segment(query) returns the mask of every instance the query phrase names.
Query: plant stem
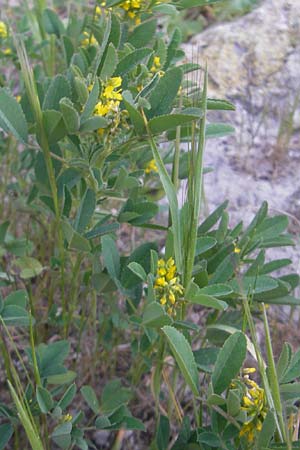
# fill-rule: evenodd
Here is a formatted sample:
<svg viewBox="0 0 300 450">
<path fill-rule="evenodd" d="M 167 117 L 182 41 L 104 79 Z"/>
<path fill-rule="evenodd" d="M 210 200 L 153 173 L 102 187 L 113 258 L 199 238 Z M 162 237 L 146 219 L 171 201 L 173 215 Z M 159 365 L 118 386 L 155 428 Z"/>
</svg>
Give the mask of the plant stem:
<svg viewBox="0 0 300 450">
<path fill-rule="evenodd" d="M 276 411 L 284 440 L 286 440 L 285 426 L 283 416 L 282 406 L 281 401 L 279 384 L 274 358 L 272 346 L 269 326 L 267 317 L 266 310 L 264 303 L 262 303 L 263 317 L 265 333 L 266 345 L 268 365 L 268 377 Z"/>
<path fill-rule="evenodd" d="M 201 202 L 201 197 L 203 178 L 203 159 L 205 143 L 206 112 L 207 106 L 207 89 L 208 79 L 207 70 L 206 68 L 202 97 L 202 104 L 203 116 L 200 120 L 200 126 L 197 150 L 195 157 L 195 169 L 193 175 L 190 179 L 188 189 L 192 191 L 192 201 L 189 205 L 190 211 L 189 234 L 189 238 L 185 252 L 186 257 L 185 262 L 183 284 L 185 289 L 191 281 L 194 263 L 197 238 L 197 233 Z M 192 146 L 194 145 L 192 141 Z"/>
<path fill-rule="evenodd" d="M 249 307 L 248 299 L 244 297 L 243 302 L 244 309 L 247 319 L 248 323 L 252 341 L 254 346 L 260 373 L 265 391 L 268 404 L 269 408 L 276 414 L 274 414 L 276 425 L 277 431 L 281 442 L 284 442 L 285 430 L 286 429 L 282 429 L 282 426 L 278 419 L 278 415 L 277 415 L 271 388 L 270 387 L 268 378 L 266 374 L 266 369 L 265 371 L 266 366 L 261 353 L 258 342 L 256 332 L 254 321 Z"/>
</svg>

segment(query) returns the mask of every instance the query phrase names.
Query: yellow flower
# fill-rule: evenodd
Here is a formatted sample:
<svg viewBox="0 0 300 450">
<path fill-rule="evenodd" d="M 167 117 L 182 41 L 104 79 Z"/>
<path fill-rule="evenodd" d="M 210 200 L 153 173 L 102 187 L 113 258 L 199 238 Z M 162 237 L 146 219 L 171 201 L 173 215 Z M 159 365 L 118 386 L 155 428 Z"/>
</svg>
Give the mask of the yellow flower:
<svg viewBox="0 0 300 450">
<path fill-rule="evenodd" d="M 72 421 L 73 417 L 71 414 L 67 414 L 63 416 L 63 420 L 64 422 L 68 422 Z"/>
<path fill-rule="evenodd" d="M 235 245 L 234 248 L 234 253 L 239 254 L 241 251 L 241 249 Z"/>
<path fill-rule="evenodd" d="M 96 6 L 95 13 L 97 15 L 101 15 L 102 14 L 102 10 L 101 10 L 100 6 Z"/>
<path fill-rule="evenodd" d="M 247 413 L 247 421 L 243 425 L 240 431 L 239 436 L 241 437 L 245 436 L 249 443 L 252 443 L 254 440 L 256 432 L 261 432 L 263 422 L 266 416 L 268 411 L 266 398 L 264 389 L 260 388 L 258 384 L 254 381 L 249 378 L 248 374 L 256 370 L 251 368 L 250 368 L 242 370 L 246 373 L 243 379 L 246 386 L 245 394 L 242 398 L 242 405 L 241 409 Z"/>
<path fill-rule="evenodd" d="M 154 287 L 156 293 L 159 299 L 161 305 L 165 306 L 168 314 L 176 316 L 176 308 L 181 303 L 179 302 L 184 300 L 181 297 L 184 292 L 183 286 L 179 283 L 179 277 L 177 274 L 177 269 L 173 258 L 169 258 L 167 261 L 160 259 L 158 260 L 157 269 L 157 275 L 155 280 Z"/>
<path fill-rule="evenodd" d="M 152 172 L 158 172 L 158 169 L 156 163 L 154 159 L 152 159 L 147 165 L 145 169 L 145 173 L 148 174 Z"/>
<path fill-rule="evenodd" d="M 86 47 L 90 45 L 97 45 L 98 43 L 96 39 L 92 33 L 91 35 L 86 31 L 82 34 L 86 37 L 81 41 L 81 45 L 84 47 Z"/>
<path fill-rule="evenodd" d="M 94 115 L 105 116 L 113 111 L 114 113 L 118 112 L 120 102 L 122 99 L 122 95 L 121 93 L 122 89 L 114 90 L 121 86 L 122 82 L 122 77 L 113 77 L 106 81 L 102 86 L 102 92 L 100 96 L 99 101 L 96 105 L 94 111 Z M 87 88 L 90 90 L 91 85 Z"/>
<path fill-rule="evenodd" d="M 12 50 L 9 48 L 7 48 L 3 50 L 3 53 L 6 55 L 11 55 L 12 54 Z"/>
<path fill-rule="evenodd" d="M 135 24 L 138 25 L 141 21 L 139 17 L 136 17 L 137 15 L 141 10 L 142 3 L 141 0 L 126 0 L 119 5 L 127 14 L 127 16 L 131 19 L 135 19 Z"/>
<path fill-rule="evenodd" d="M 161 66 L 161 64 L 160 57 L 158 56 L 154 56 L 153 63 L 153 64 L 150 70 L 153 74 L 154 73 L 158 72 Z"/>
<path fill-rule="evenodd" d="M 157 278 L 155 283 L 155 287 L 162 287 L 167 286 L 168 283 L 166 281 L 164 277 L 160 277 L 158 278 Z"/>
<path fill-rule="evenodd" d="M 244 368 L 243 370 L 243 374 L 246 375 L 251 374 L 256 372 L 256 369 L 254 368 Z"/>
<path fill-rule="evenodd" d="M 163 305 L 165 305 L 167 301 L 165 294 L 160 300 L 160 303 Z"/>
<path fill-rule="evenodd" d="M 0 21 L 0 37 L 2 38 L 6 38 L 8 35 L 8 30 L 6 24 L 2 21 Z"/>
</svg>

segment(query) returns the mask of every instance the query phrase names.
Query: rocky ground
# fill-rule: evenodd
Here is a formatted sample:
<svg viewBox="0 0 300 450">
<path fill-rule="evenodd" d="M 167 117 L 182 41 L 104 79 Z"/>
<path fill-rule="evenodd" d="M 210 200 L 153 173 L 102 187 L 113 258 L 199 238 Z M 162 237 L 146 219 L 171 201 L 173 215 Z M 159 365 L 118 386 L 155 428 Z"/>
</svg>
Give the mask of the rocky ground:
<svg viewBox="0 0 300 450">
<path fill-rule="evenodd" d="M 196 53 L 201 62 L 207 61 L 209 70 L 209 97 L 228 98 L 236 105 L 236 111 L 220 113 L 210 118 L 233 124 L 236 130 L 235 135 L 221 139 L 213 139 L 207 142 L 205 160 L 205 165 L 213 167 L 215 171 L 205 176 L 205 192 L 210 211 L 226 198 L 230 201 L 229 213 L 233 224 L 242 219 L 247 223 L 264 200 L 268 201 L 271 214 L 286 212 L 290 217 L 290 229 L 299 241 L 300 223 L 300 80 L 300 7 L 298 0 L 265 0 L 249 14 L 233 22 L 215 25 L 192 39 L 184 48 L 190 60 Z M 300 247 L 283 252 L 292 257 L 295 265 L 294 270 L 299 270 Z M 276 256 L 283 253 L 276 249 Z"/>
</svg>

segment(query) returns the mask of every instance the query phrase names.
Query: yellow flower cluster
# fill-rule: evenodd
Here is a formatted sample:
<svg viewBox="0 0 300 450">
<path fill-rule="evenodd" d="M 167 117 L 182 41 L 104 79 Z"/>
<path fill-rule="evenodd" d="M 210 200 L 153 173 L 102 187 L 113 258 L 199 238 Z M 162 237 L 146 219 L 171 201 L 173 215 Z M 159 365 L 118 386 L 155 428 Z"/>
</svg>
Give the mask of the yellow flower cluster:
<svg viewBox="0 0 300 450">
<path fill-rule="evenodd" d="M 112 112 L 117 112 L 119 108 L 120 103 L 122 99 L 122 89 L 119 89 L 122 83 L 122 77 L 114 77 L 107 80 L 104 84 L 103 82 L 102 91 L 99 100 L 95 107 L 94 111 L 94 115 L 105 116 Z"/>
<path fill-rule="evenodd" d="M 158 169 L 156 163 L 154 159 L 150 160 L 144 170 L 146 174 L 150 174 L 152 172 L 158 172 Z"/>
<path fill-rule="evenodd" d="M 0 21 L 0 38 L 6 38 L 8 36 L 8 32 L 6 24 L 2 21 Z"/>
<path fill-rule="evenodd" d="M 170 258 L 166 261 L 162 259 L 158 260 L 157 275 L 155 281 L 154 288 L 160 300 L 160 304 L 166 307 L 168 314 L 176 316 L 176 308 L 179 304 L 178 302 L 182 296 L 184 292 L 183 286 L 180 284 L 176 266 L 173 258 Z"/>
<path fill-rule="evenodd" d="M 140 17 L 137 17 L 137 14 L 140 13 L 142 5 L 142 1 L 140 0 L 126 0 L 120 4 L 120 7 L 126 12 L 127 16 L 131 19 L 135 19 L 135 23 L 136 25 L 140 24 L 141 20 Z"/>
<path fill-rule="evenodd" d="M 250 444 L 253 442 L 255 437 L 255 433 L 261 431 L 264 420 L 268 411 L 265 393 L 264 389 L 260 388 L 258 384 L 254 381 L 249 378 L 248 374 L 254 372 L 256 369 L 246 369 L 244 379 L 246 386 L 247 384 L 246 393 L 242 399 L 242 410 L 246 411 L 247 415 L 247 422 L 244 423 L 240 431 L 240 437 L 245 436 Z"/>
<path fill-rule="evenodd" d="M 158 56 L 154 56 L 152 67 L 150 69 L 151 72 L 154 73 L 158 72 L 160 70 L 161 64 L 160 57 Z"/>
<path fill-rule="evenodd" d="M 93 34 L 91 35 L 86 31 L 84 31 L 83 34 L 85 36 L 83 40 L 81 41 L 81 45 L 84 47 L 88 47 L 90 45 L 97 45 L 98 41 L 96 39 Z"/>
</svg>

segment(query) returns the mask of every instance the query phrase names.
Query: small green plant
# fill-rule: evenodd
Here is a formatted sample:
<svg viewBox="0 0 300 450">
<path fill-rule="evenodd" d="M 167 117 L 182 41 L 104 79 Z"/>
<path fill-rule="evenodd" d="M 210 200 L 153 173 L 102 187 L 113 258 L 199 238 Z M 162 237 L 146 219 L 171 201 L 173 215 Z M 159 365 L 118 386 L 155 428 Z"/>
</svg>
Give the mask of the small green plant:
<svg viewBox="0 0 300 450">
<path fill-rule="evenodd" d="M 0 263 L 0 333 L 1 369 L 6 381 L 0 402 L 0 449 L 97 449 L 96 432 L 106 430 L 110 448 L 130 448 L 123 430 L 132 430 L 142 449 L 243 449 L 292 448 L 297 439 L 299 357 L 287 343 L 275 365 L 265 304 L 298 306 L 300 301 L 293 293 L 299 284 L 298 274 L 288 272 L 290 259 L 268 260 L 267 249 L 294 245 L 293 237 L 286 232 L 288 221 L 286 215 L 268 216 L 268 205 L 264 202 L 249 225 L 230 226 L 226 201 L 205 218 L 201 218 L 202 189 L 207 171 L 203 163 L 206 140 L 234 132 L 230 125 L 210 122 L 210 110 L 235 110 L 229 101 L 208 97 L 208 68 L 194 62 L 184 63 L 179 28 L 163 37 L 157 25 L 175 11 L 215 2 L 184 0 L 172 3 L 130 1 L 95 4 L 92 9 L 77 5 L 62 20 L 56 11 L 37 1 L 33 12 L 26 6 L 23 19 L 16 26 L 0 22 L 0 39 L 13 50 L 4 56 L 19 73 L 19 80 L 4 77 L 0 93 L 1 154 L 7 183 L 1 188 Z M 265 361 L 256 332 L 257 321 L 263 322 L 267 357 Z M 245 360 L 250 355 L 261 379 L 254 380 Z M 142 397 L 146 396 L 146 415 L 140 410 Z M 184 192 L 182 206 L 179 201 L 179 191 Z M 144 419 L 150 415 L 153 428 Z M 277 274 L 284 267 L 286 275 Z M 200 312 L 201 322 L 194 318 Z"/>
</svg>

